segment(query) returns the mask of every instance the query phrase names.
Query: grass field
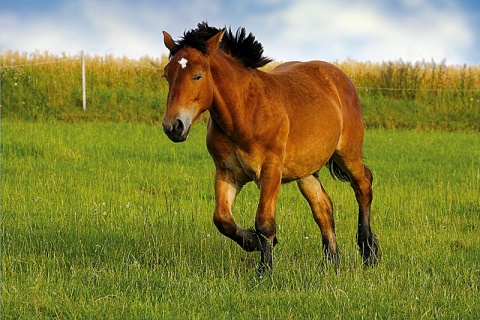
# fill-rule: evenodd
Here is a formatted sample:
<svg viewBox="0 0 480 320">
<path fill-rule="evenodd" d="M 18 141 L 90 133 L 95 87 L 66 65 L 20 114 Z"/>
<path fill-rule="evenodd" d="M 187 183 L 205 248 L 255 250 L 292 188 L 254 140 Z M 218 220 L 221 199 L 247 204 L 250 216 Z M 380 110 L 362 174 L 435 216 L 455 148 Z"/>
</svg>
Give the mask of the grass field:
<svg viewBox="0 0 480 320">
<path fill-rule="evenodd" d="M 260 281 L 254 277 L 259 253 L 248 253 L 218 233 L 212 222 L 214 168 L 204 145 L 205 127 L 197 124 L 185 144 L 172 144 L 164 135 L 160 127 L 145 124 L 84 122 L 85 123 L 2 121 L 2 189 L 1 242 L 2 258 L 1 319 L 22 318 L 277 318 L 358 319 L 362 318 L 479 319 L 479 224 L 480 152 L 478 134 L 473 132 L 427 132 L 384 130 L 366 132 L 365 159 L 375 174 L 372 226 L 377 234 L 383 251 L 383 259 L 376 269 L 364 269 L 355 244 L 356 207 L 353 193 L 347 184 L 333 181 L 324 170 L 320 176 L 335 206 L 337 231 L 342 257 L 339 273 L 322 264 L 321 238 L 306 204 L 293 183 L 282 187 L 277 213 L 279 243 L 274 252 L 275 271 L 272 276 Z M 248 185 L 239 196 L 234 211 L 237 221 L 251 228 L 258 192 L 254 185 Z"/>
</svg>

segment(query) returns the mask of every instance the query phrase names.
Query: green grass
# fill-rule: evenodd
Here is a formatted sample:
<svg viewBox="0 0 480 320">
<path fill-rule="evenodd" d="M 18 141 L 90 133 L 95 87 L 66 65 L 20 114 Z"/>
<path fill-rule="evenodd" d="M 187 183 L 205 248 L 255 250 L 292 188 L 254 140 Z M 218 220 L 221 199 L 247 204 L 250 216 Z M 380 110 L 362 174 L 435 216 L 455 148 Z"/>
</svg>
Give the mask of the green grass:
<svg viewBox="0 0 480 320">
<path fill-rule="evenodd" d="M 479 319 L 479 228 L 480 148 L 477 134 L 456 132 L 366 131 L 365 160 L 375 174 L 372 226 L 377 234 L 384 254 L 381 264 L 375 269 L 364 269 L 355 244 L 356 205 L 349 185 L 334 181 L 322 170 L 321 177 L 335 207 L 337 236 L 343 255 L 339 273 L 322 263 L 321 237 L 306 204 L 293 183 L 282 187 L 277 213 L 279 245 L 274 250 L 275 270 L 272 276 L 260 281 L 254 277 L 259 253 L 246 253 L 228 239 L 220 235 L 212 223 L 214 167 L 205 147 L 203 125 L 195 126 L 184 144 L 171 144 L 158 126 L 126 123 L 75 123 L 57 122 L 29 123 L 4 120 L 2 124 L 2 201 L 1 232 L 2 268 L 1 315 L 3 319 L 24 318 L 313 318 L 339 319 L 378 318 Z M 234 212 L 239 223 L 251 228 L 258 195 L 255 185 L 248 185 L 239 196 Z"/>
</svg>

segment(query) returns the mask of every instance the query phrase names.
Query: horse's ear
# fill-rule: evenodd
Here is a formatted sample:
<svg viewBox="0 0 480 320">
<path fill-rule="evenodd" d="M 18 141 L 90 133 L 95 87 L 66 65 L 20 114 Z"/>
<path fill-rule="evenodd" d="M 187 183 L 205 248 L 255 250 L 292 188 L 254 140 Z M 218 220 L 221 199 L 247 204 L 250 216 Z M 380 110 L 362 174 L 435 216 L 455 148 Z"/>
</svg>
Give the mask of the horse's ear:
<svg viewBox="0 0 480 320">
<path fill-rule="evenodd" d="M 170 34 L 165 31 L 163 31 L 164 39 L 164 43 L 167 48 L 168 48 L 170 52 L 176 45 L 172 38 Z"/>
<path fill-rule="evenodd" d="M 206 46 L 208 54 L 214 53 L 218 48 L 224 34 L 225 30 L 219 31 L 216 35 L 211 38 L 206 42 Z"/>
</svg>

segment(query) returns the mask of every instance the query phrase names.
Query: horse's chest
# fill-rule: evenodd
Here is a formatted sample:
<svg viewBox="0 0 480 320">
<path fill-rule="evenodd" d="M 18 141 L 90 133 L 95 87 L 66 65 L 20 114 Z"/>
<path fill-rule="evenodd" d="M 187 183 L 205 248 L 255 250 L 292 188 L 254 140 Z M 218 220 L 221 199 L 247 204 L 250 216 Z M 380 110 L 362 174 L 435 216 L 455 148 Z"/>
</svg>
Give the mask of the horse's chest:
<svg viewBox="0 0 480 320">
<path fill-rule="evenodd" d="M 222 161 L 222 166 L 226 169 L 232 172 L 237 180 L 246 182 L 247 181 L 258 181 L 260 174 L 261 162 L 255 157 L 251 154 L 243 152 L 240 150 L 232 150 Z"/>
</svg>

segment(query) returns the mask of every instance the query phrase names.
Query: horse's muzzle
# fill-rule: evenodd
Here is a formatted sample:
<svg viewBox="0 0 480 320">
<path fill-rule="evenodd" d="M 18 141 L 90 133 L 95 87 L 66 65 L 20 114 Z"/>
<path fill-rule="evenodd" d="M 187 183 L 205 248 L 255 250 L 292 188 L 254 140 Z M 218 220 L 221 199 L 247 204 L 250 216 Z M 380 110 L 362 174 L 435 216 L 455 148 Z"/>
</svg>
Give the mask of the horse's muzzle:
<svg viewBox="0 0 480 320">
<path fill-rule="evenodd" d="M 190 125 L 186 126 L 183 122 L 183 121 L 177 118 L 171 123 L 166 123 L 165 120 L 162 123 L 164 132 L 171 141 L 176 142 L 182 142 L 186 140 L 188 136 L 190 128 Z"/>
</svg>

